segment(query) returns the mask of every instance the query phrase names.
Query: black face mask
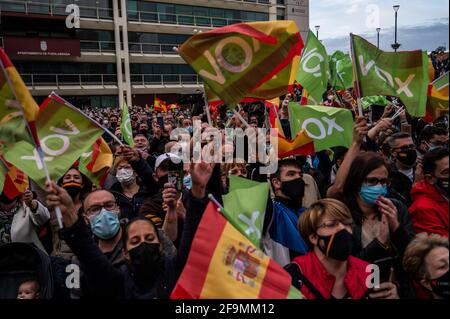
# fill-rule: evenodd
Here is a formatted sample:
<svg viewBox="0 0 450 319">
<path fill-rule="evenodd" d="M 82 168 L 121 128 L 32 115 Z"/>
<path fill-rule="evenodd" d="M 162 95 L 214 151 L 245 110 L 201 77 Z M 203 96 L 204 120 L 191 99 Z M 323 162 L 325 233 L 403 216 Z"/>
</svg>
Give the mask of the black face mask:
<svg viewBox="0 0 450 319">
<path fill-rule="evenodd" d="M 281 186 L 281 190 L 283 194 L 290 198 L 293 201 L 301 203 L 303 199 L 304 195 L 305 188 L 305 184 L 302 178 L 297 179 L 285 182 L 282 182 Z"/>
<path fill-rule="evenodd" d="M 338 232 L 333 235 L 327 236 L 323 236 L 317 235 L 319 239 L 318 243 L 318 247 L 322 253 L 326 256 L 340 261 L 346 261 L 351 253 L 353 248 L 354 240 L 353 235 L 343 228 L 342 230 Z"/>
<path fill-rule="evenodd" d="M 139 131 L 140 134 L 147 135 L 148 134 L 148 130 L 144 129 L 143 129 Z"/>
<path fill-rule="evenodd" d="M 110 124 L 111 128 L 116 128 L 117 124 L 116 122 L 111 122 Z"/>
<path fill-rule="evenodd" d="M 409 151 L 404 151 L 398 152 L 396 157 L 399 162 L 406 166 L 411 167 L 416 163 L 417 155 L 417 154 L 416 150 L 407 150 Z"/>
<path fill-rule="evenodd" d="M 71 182 L 69 183 L 67 183 L 63 184 L 63 188 L 67 191 L 72 199 L 79 195 L 82 189 L 82 185 L 77 183 Z"/>
<path fill-rule="evenodd" d="M 449 178 L 437 178 L 437 182 L 436 185 L 443 190 L 448 191 Z"/>
<path fill-rule="evenodd" d="M 431 281 L 432 292 L 441 297 L 448 299 L 449 297 L 449 271 L 448 271 L 440 277 Z"/>
<path fill-rule="evenodd" d="M 157 243 L 149 243 L 143 242 L 138 246 L 130 250 L 129 251 L 131 262 L 130 266 L 132 273 L 139 281 L 148 282 L 153 282 L 156 277 L 160 274 L 159 270 L 161 266 L 162 257 L 161 259 L 160 245 Z"/>
</svg>

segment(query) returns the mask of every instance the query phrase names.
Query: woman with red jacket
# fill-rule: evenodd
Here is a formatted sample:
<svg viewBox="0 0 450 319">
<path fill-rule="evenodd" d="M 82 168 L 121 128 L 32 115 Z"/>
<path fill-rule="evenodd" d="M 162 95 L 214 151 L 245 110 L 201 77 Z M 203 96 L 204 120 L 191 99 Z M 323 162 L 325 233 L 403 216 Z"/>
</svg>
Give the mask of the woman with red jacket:
<svg viewBox="0 0 450 319">
<path fill-rule="evenodd" d="M 389 282 L 380 283 L 379 288 L 371 289 L 367 286 L 372 282 L 369 277 L 372 271 L 368 263 L 350 255 L 353 247 L 354 239 L 352 233 L 352 216 L 348 208 L 340 201 L 333 199 L 323 199 L 311 205 L 309 209 L 300 216 L 298 227 L 301 235 L 307 242 L 311 250 L 306 255 L 295 258 L 292 263 L 285 267 L 292 277 L 292 284 L 299 289 L 307 299 L 363 299 L 367 298 L 382 299 L 391 299 L 398 298 L 397 289 L 395 285 Z"/>
</svg>

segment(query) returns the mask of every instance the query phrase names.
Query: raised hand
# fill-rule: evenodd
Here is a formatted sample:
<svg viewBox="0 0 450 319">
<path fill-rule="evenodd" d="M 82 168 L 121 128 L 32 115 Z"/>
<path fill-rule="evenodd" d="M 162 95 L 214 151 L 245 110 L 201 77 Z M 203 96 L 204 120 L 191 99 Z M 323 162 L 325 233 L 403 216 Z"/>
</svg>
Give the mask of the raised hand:
<svg viewBox="0 0 450 319">
<path fill-rule="evenodd" d="M 380 196 L 380 198 L 374 203 L 378 206 L 378 210 L 385 216 L 391 233 L 395 232 L 400 226 L 400 224 L 398 220 L 398 214 L 396 206 L 393 204 L 391 200 L 382 196 Z"/>
<path fill-rule="evenodd" d="M 53 181 L 46 183 L 46 190 L 48 194 L 46 201 L 49 208 L 59 207 L 63 216 L 63 222 L 66 227 L 70 227 L 76 222 L 78 218 L 76 209 L 72 199 L 68 193 L 65 189 L 59 186 Z"/>
<path fill-rule="evenodd" d="M 200 163 L 191 163 L 190 168 L 190 173 L 192 181 L 192 187 L 191 191 L 194 196 L 200 198 L 205 197 L 206 193 L 206 187 L 212 174 L 215 163 L 208 163 L 202 162 Z"/>
<path fill-rule="evenodd" d="M 368 132 L 368 130 L 367 121 L 365 117 L 358 117 L 360 116 L 356 117 L 354 126 L 353 131 L 353 143 L 360 144 L 358 145 L 362 144 L 364 137 Z"/>
</svg>

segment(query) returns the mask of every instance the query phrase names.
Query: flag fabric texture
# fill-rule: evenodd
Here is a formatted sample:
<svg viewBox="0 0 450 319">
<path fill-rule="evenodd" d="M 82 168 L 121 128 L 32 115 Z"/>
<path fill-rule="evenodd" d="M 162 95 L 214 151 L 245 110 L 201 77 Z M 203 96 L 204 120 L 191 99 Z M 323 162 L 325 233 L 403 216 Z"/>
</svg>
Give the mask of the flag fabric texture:
<svg viewBox="0 0 450 319">
<path fill-rule="evenodd" d="M 192 244 L 188 259 L 183 271 L 171 295 L 171 299 L 256 299 L 268 299 L 302 298 L 301 293 L 291 285 L 291 277 L 284 269 L 264 254 L 244 236 L 237 230 L 218 212 L 218 207 L 211 201 L 206 208 Z"/>
<path fill-rule="evenodd" d="M 22 140 L 37 143 L 37 138 L 35 121 L 38 110 L 37 105 L 16 69 L 2 48 L 0 48 L 0 139 L 0 155 L 7 148 Z"/>
<path fill-rule="evenodd" d="M 296 75 L 296 81 L 300 83 L 302 87 L 308 91 L 310 97 L 314 99 L 317 102 L 321 102 L 323 93 L 327 90 L 330 74 L 328 56 L 325 48 L 317 38 L 313 32 L 309 31 L 304 50 L 300 61 L 300 65 Z"/>
<path fill-rule="evenodd" d="M 167 112 L 167 107 L 166 102 L 165 102 L 157 97 L 155 97 L 154 102 L 154 110 L 158 112 Z"/>
<path fill-rule="evenodd" d="M 210 31 L 194 35 L 183 44 L 178 51 L 182 57 L 203 79 L 210 88 L 228 107 L 233 108 L 245 97 L 268 99 L 280 96 L 288 92 L 288 87 L 294 83 L 295 67 L 299 60 L 303 44 L 298 28 L 294 21 L 268 21 L 261 22 L 240 23 L 215 29 Z"/>
<path fill-rule="evenodd" d="M 41 147 L 44 154 L 44 160 L 52 180 L 58 180 L 71 166 L 78 158 L 83 153 L 88 149 L 103 132 L 99 125 L 95 123 L 84 114 L 53 92 L 43 103 L 40 108 L 36 120 L 36 126 Z M 36 149 L 35 145 L 25 141 L 20 141 L 5 152 L 5 159 L 24 172 L 41 187 L 44 188 L 46 179 L 44 168 Z"/>
<path fill-rule="evenodd" d="M 260 183 L 235 176 L 229 176 L 230 186 L 230 190 L 228 194 L 222 196 L 224 205 L 224 215 L 229 221 L 257 247 L 259 247 L 260 243 L 264 218 L 269 192 L 269 187 L 268 183 Z"/>
<path fill-rule="evenodd" d="M 133 147 L 134 145 L 131 122 L 129 114 L 128 106 L 126 102 L 124 102 L 124 104 L 122 108 L 122 116 L 120 128 L 122 137 L 125 142 L 130 146 Z"/>
<path fill-rule="evenodd" d="M 354 62 L 356 79 L 359 84 L 360 97 L 378 95 L 395 96 L 399 98 L 412 116 L 421 117 L 425 115 L 428 86 L 429 81 L 428 68 L 428 58 L 426 52 L 420 50 L 403 52 L 384 52 L 380 50 L 375 46 L 361 37 L 355 35 L 351 35 L 351 41 L 354 58 Z"/>
<path fill-rule="evenodd" d="M 278 158 L 283 159 L 283 158 L 295 155 L 313 155 L 315 151 L 314 148 L 314 142 L 307 134 L 305 130 L 301 130 L 296 134 L 292 140 L 288 139 L 285 135 L 278 116 L 278 113 L 274 104 L 270 104 L 270 112 L 269 114 L 271 127 L 277 129 L 278 135 L 273 134 L 272 133 L 270 137 L 273 145 L 278 145 Z M 275 143 L 274 139 L 277 139 L 276 143 Z"/>
<path fill-rule="evenodd" d="M 354 121 L 350 110 L 339 108 L 323 106 L 300 106 L 298 103 L 292 102 L 289 105 L 290 122 L 291 126 L 292 136 L 305 129 L 307 134 L 314 142 L 314 148 L 316 152 L 336 146 L 350 147 L 352 141 Z"/>
<path fill-rule="evenodd" d="M 0 157 L 0 192 L 3 192 L 5 196 L 10 199 L 14 199 L 18 196 L 22 195 L 29 186 L 28 176 L 18 169 L 9 163 L 2 157 Z"/>
<path fill-rule="evenodd" d="M 346 54 L 341 51 L 336 51 L 329 58 L 330 68 L 330 84 L 336 91 L 340 91 L 354 87 L 353 86 L 353 78 L 352 61 L 350 55 Z"/>
<path fill-rule="evenodd" d="M 439 78 L 432 82 L 429 87 L 427 105 L 427 111 L 434 113 L 435 110 L 449 110 L 449 72 L 443 75 Z"/>
<path fill-rule="evenodd" d="M 372 105 L 377 105 L 384 106 L 388 105 L 389 102 L 385 96 L 369 96 L 361 98 L 362 107 L 365 109 L 369 108 Z"/>
<path fill-rule="evenodd" d="M 79 167 L 80 171 L 88 177 L 93 183 L 95 185 L 102 188 L 107 177 L 109 171 L 112 166 L 113 162 L 113 156 L 112 152 L 110 148 L 104 139 L 101 137 L 99 137 L 92 146 L 92 148 L 88 150 L 80 156 L 80 163 Z"/>
</svg>

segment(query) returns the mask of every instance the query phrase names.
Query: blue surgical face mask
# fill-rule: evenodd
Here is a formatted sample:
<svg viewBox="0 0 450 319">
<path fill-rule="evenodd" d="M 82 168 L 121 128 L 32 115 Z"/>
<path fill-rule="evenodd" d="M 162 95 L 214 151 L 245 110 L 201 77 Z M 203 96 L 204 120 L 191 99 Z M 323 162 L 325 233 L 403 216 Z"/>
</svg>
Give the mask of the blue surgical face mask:
<svg viewBox="0 0 450 319">
<path fill-rule="evenodd" d="M 375 201 L 377 201 L 380 195 L 381 196 L 385 196 L 387 193 L 387 186 L 383 186 L 379 184 L 375 185 L 376 186 L 371 186 L 364 184 L 363 184 L 359 193 L 360 196 L 364 201 L 365 202 L 370 205 L 375 205 Z"/>
<path fill-rule="evenodd" d="M 187 129 L 190 135 L 191 134 L 193 133 L 193 127 L 192 126 L 188 126 Z"/>
<path fill-rule="evenodd" d="M 192 187 L 192 182 L 191 175 L 186 175 L 188 176 L 184 176 L 183 180 L 183 184 L 185 187 L 186 188 L 190 190 Z"/>
<path fill-rule="evenodd" d="M 92 233 L 97 237 L 105 240 L 113 238 L 117 234 L 119 230 L 120 226 L 119 218 L 117 213 L 113 211 L 109 211 L 103 208 L 100 213 L 94 216 L 90 221 Z"/>
</svg>

